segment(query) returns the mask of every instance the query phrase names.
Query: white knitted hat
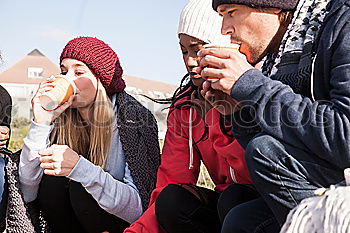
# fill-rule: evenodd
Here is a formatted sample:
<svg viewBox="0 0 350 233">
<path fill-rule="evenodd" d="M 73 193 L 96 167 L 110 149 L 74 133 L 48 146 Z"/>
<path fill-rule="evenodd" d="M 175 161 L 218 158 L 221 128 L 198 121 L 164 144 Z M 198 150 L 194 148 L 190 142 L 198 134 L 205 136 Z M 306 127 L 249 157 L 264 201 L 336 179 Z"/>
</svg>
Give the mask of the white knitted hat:
<svg viewBox="0 0 350 233">
<path fill-rule="evenodd" d="M 230 36 L 225 36 L 221 34 L 222 18 L 213 10 L 212 5 L 212 0 L 190 0 L 187 4 L 183 9 L 180 17 L 178 31 L 178 35 L 185 34 L 196 38 L 208 43 L 222 44 L 226 44 L 230 43 Z"/>
</svg>

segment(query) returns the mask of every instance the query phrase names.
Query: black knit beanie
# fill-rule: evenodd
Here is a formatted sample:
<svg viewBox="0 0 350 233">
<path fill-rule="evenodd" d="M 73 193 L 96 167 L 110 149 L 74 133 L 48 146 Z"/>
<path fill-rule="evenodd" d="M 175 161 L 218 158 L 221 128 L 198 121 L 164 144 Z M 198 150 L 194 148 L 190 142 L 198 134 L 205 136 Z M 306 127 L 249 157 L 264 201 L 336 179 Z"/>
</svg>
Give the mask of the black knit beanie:
<svg viewBox="0 0 350 233">
<path fill-rule="evenodd" d="M 213 0 L 212 3 L 213 8 L 216 12 L 218 6 L 224 4 L 233 4 L 252 5 L 258 7 L 267 7 L 276 8 L 284 10 L 292 10 L 296 9 L 299 0 Z"/>
</svg>

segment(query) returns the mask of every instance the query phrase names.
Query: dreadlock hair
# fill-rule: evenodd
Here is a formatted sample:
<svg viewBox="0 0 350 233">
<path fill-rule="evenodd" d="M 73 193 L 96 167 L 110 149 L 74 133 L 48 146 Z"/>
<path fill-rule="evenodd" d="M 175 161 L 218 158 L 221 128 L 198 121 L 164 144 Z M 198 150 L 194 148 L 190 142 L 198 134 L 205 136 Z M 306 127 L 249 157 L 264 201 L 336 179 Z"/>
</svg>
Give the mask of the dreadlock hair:
<svg viewBox="0 0 350 233">
<path fill-rule="evenodd" d="M 182 79 L 180 83 L 180 85 L 175 91 L 172 97 L 168 98 L 160 99 L 154 99 L 148 96 L 144 95 L 141 95 L 159 104 L 169 104 L 172 106 L 169 106 L 178 109 L 187 109 L 191 106 L 191 102 L 189 101 L 184 101 L 186 102 L 180 104 L 176 104 L 176 102 L 186 97 L 191 96 L 193 90 L 196 90 L 197 88 L 192 82 L 190 78 L 188 72 Z"/>
<path fill-rule="evenodd" d="M 189 97 L 191 96 L 192 92 L 198 89 L 198 87 L 194 85 L 188 73 L 182 78 L 182 79 L 179 86 L 175 91 L 172 97 L 168 98 L 160 99 L 154 99 L 148 96 L 144 95 L 141 95 L 159 104 L 170 104 L 170 111 L 173 111 L 175 109 L 186 110 L 190 109 L 193 105 L 190 100 L 185 101 L 181 103 L 177 104 L 178 101 L 184 98 Z M 221 114 L 220 117 L 220 128 L 224 135 L 231 137 L 233 137 L 233 135 L 229 133 L 232 130 L 227 130 L 226 120 Z M 203 140 L 206 140 L 206 138 L 208 131 L 208 126 L 205 121 L 205 129 L 203 134 L 201 138 L 195 144 Z"/>
</svg>

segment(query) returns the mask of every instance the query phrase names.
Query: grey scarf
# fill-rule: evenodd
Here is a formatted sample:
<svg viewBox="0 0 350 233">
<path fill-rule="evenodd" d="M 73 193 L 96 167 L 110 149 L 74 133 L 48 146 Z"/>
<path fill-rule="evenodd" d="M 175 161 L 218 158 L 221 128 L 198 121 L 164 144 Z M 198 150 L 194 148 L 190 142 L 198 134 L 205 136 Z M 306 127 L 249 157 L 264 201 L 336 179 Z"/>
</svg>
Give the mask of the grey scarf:
<svg viewBox="0 0 350 233">
<path fill-rule="evenodd" d="M 139 190 L 144 210 L 147 209 L 151 193 L 155 187 L 157 170 L 160 164 L 160 151 L 158 137 L 158 130 L 157 123 L 152 113 L 131 96 L 124 92 L 120 92 L 117 97 L 118 111 L 118 125 L 120 132 L 120 138 L 125 156 L 126 161 L 128 165 L 135 184 Z"/>
<path fill-rule="evenodd" d="M 267 76 L 284 83 L 290 86 L 295 92 L 306 96 L 310 96 L 311 84 L 311 78 L 312 61 L 314 57 L 313 47 L 326 14 L 327 4 L 332 0 L 300 0 L 291 23 L 290 24 L 283 38 L 278 54 L 269 54 L 263 66 L 263 73 Z"/>
</svg>

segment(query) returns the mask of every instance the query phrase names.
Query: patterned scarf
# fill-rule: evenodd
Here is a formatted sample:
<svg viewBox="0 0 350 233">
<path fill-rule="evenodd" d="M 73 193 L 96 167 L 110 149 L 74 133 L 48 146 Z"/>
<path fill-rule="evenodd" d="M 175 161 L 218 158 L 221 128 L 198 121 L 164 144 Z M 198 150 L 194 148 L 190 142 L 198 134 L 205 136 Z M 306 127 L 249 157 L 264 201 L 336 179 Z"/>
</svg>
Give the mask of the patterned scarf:
<svg viewBox="0 0 350 233">
<path fill-rule="evenodd" d="M 332 0 L 300 0 L 292 20 L 282 41 L 278 54 L 268 54 L 263 66 L 263 73 L 267 76 L 291 86 L 296 93 L 303 94 L 307 96 L 310 94 L 310 83 L 312 59 L 314 58 L 313 50 L 313 46 L 318 34 L 320 28 L 327 13 L 327 4 Z"/>
</svg>

